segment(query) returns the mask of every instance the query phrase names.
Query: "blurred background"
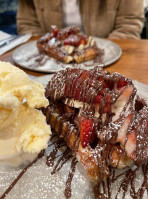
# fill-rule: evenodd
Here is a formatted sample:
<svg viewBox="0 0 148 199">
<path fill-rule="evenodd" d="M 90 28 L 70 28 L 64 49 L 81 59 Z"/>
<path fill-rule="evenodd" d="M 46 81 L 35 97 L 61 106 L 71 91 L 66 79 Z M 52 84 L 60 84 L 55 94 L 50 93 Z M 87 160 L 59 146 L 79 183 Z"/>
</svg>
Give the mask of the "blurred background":
<svg viewBox="0 0 148 199">
<path fill-rule="evenodd" d="M 10 34 L 17 34 L 16 18 L 17 8 L 17 0 L 0 0 L 0 30 L 1 30 Z"/>
<path fill-rule="evenodd" d="M 16 18 L 17 10 L 17 0 L 0 0 L 0 30 L 1 30 L 7 33 L 12 34 L 17 34 Z M 141 36 L 142 39 L 148 39 L 148 0 L 144 0 L 145 17 L 145 23 Z"/>
</svg>

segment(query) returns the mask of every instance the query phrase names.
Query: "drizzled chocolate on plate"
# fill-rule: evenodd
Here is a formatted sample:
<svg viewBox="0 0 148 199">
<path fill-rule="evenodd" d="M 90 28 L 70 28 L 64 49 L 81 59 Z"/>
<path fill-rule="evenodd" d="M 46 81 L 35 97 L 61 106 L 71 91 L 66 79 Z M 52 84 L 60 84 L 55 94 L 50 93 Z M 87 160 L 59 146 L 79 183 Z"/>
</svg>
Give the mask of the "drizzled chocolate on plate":
<svg viewBox="0 0 148 199">
<path fill-rule="evenodd" d="M 42 53 L 61 61 L 65 63 L 78 63 L 87 61 L 93 59 L 97 57 L 101 58 L 103 54 L 103 50 L 99 49 L 96 44 L 96 43 L 92 37 L 89 37 L 84 34 L 80 33 L 80 29 L 76 26 L 64 28 L 59 30 L 56 26 L 51 26 L 51 32 L 46 34 L 37 41 L 37 48 L 39 49 L 40 53 Z"/>
</svg>

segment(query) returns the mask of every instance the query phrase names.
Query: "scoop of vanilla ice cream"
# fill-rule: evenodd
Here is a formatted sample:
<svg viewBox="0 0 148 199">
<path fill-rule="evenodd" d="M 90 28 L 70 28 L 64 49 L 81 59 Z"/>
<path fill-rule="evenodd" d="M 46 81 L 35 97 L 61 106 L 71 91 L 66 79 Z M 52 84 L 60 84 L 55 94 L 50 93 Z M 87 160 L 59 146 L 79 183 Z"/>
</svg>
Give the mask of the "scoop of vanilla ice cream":
<svg viewBox="0 0 148 199">
<path fill-rule="evenodd" d="M 5 62 L 0 62 L 0 96 L 7 93 L 11 94 L 19 99 L 19 100 L 22 104 L 24 98 L 25 98 L 30 108 L 37 108 L 42 107 L 48 105 L 48 101 L 45 97 L 44 94 L 44 90 L 43 86 L 35 81 L 31 80 L 26 73 L 18 68 L 13 66 L 9 63 Z"/>
<path fill-rule="evenodd" d="M 40 111 L 35 108 L 46 107 L 48 104 L 48 100 L 45 98 L 44 93 L 45 91 L 42 85 L 30 79 L 27 74 L 18 68 L 14 66 L 9 63 L 4 62 L 0 62 L 0 157 L 5 156 L 13 154 L 22 151 L 32 153 L 37 153 L 46 148 L 50 137 L 51 131 L 50 126 L 46 124 L 46 120 L 44 115 Z"/>
<path fill-rule="evenodd" d="M 47 148 L 47 144 L 49 139 L 49 127 L 50 126 L 46 125 L 46 119 L 42 112 L 34 109 L 29 109 L 31 110 L 27 111 L 25 109 L 20 113 L 20 117 L 18 121 L 17 122 L 17 128 L 18 134 L 19 139 L 17 139 L 17 143 L 16 147 L 18 151 L 22 148 L 24 152 L 40 152 L 41 149 Z M 22 134 L 18 133 L 21 131 L 18 129 L 21 129 Z M 22 124 L 23 122 L 23 126 Z"/>
</svg>

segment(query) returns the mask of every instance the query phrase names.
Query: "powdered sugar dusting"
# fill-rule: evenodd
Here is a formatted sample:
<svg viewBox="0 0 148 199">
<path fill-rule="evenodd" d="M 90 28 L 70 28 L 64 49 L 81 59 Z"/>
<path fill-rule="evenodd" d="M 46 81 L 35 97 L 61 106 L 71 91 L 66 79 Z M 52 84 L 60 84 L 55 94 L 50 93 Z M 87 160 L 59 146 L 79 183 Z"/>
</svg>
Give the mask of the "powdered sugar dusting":
<svg viewBox="0 0 148 199">
<path fill-rule="evenodd" d="M 33 165 L 27 171 L 11 191 L 6 197 L 8 199 L 35 199 L 33 198 L 40 199 L 50 198 L 55 199 L 59 198 L 63 199 L 65 198 L 64 193 L 65 185 L 70 168 L 71 160 L 64 164 L 61 170 L 53 175 L 51 175 L 53 168 L 49 167 L 45 164 L 46 160 L 44 156 L 43 158 L 39 160 Z M 90 199 L 94 198 L 93 191 L 93 186 L 86 175 L 84 169 L 79 163 L 76 165 L 76 169 L 72 183 L 72 199 L 79 198 L 79 199 L 83 198 Z M 15 178 L 18 176 L 22 169 L 20 168 L 4 168 L 0 167 L 0 194 L 4 193 L 4 192 Z M 143 181 L 143 174 L 140 169 L 137 174 L 137 177 L 135 181 L 137 190 L 140 185 L 141 181 Z M 116 194 L 117 189 L 122 181 L 123 177 L 122 175 L 121 178 L 115 181 L 113 189 L 113 194 Z M 148 100 L 146 92 L 145 91 L 145 96 L 141 96 Z M 129 199 L 131 198 L 128 193 L 125 199 Z M 147 198 L 146 191 L 143 199 Z M 142 90 L 140 83 L 138 89 Z M 122 198 L 121 197 L 122 194 L 117 197 Z M 148 92 L 148 87 L 144 86 L 146 87 Z M 121 173 L 121 170 L 117 172 Z M 133 168 L 133 170 L 135 169 L 137 168 Z"/>
<path fill-rule="evenodd" d="M 45 199 L 51 197 L 49 198 L 55 199 L 59 198 L 63 199 L 65 198 L 64 193 L 65 185 L 70 167 L 70 161 L 64 164 L 64 165 L 60 171 L 53 175 L 51 175 L 51 170 L 52 172 L 53 168 L 47 167 L 45 163 L 46 161 L 44 156 L 42 159 L 41 159 L 31 167 L 27 170 L 27 171 L 7 196 L 6 198 L 9 199 L 19 199 L 17 198 L 29 199 L 33 198 L 40 199 Z M 72 182 L 72 199 L 75 198 L 79 197 L 80 193 L 81 193 L 82 198 L 85 198 L 86 195 L 88 199 L 91 198 L 93 193 L 91 194 L 92 190 L 90 186 L 89 179 L 84 175 L 82 166 L 81 165 L 77 165 L 76 167 L 76 171 Z M 8 187 L 11 183 L 18 175 L 21 171 L 21 169 L 7 169 L 1 168 L 0 175 L 0 193 L 3 193 Z"/>
</svg>

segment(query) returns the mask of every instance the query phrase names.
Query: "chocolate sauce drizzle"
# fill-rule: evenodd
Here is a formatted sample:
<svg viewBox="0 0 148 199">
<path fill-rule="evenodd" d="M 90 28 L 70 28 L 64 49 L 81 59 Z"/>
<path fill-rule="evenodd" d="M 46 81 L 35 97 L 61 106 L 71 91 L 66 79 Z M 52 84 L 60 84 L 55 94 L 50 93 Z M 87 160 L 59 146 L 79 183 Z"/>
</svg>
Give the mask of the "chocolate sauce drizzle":
<svg viewBox="0 0 148 199">
<path fill-rule="evenodd" d="M 80 161 L 86 169 L 88 175 L 92 177 L 86 167 L 88 162 L 94 160 L 95 167 L 91 168 L 97 178 L 98 184 L 94 187 L 95 199 L 112 199 L 112 185 L 121 177 L 123 177 L 120 185 L 114 198 L 118 199 L 122 192 L 122 199 L 124 199 L 130 186 L 130 195 L 132 199 L 143 199 L 144 191 L 148 190 L 148 156 L 147 152 L 148 140 L 148 106 L 141 100 L 139 98 L 133 103 L 136 96 L 136 91 L 130 79 L 115 73 L 112 74 L 97 67 L 91 71 L 76 69 L 67 69 L 56 74 L 49 83 L 46 89 L 46 96 L 52 103 L 43 111 L 46 116 L 47 121 L 56 132 L 60 138 L 56 139 L 55 134 L 51 140 L 53 142 L 47 147 L 53 147 L 51 152 L 46 157 L 46 165 L 53 168 L 51 174 L 54 174 L 58 172 L 68 160 L 71 160 L 71 166 L 67 180 L 64 194 L 67 199 L 71 197 L 71 183 L 75 170 L 77 162 L 76 158 L 72 156 L 72 151 L 74 156 L 76 155 L 80 155 Z M 71 107 L 71 98 L 80 101 L 84 103 L 80 115 L 93 119 L 96 132 L 97 132 L 96 137 L 97 142 L 93 148 L 90 144 L 86 148 L 91 155 L 88 155 L 84 153 L 81 154 L 81 147 L 79 128 L 79 123 L 78 118 L 79 110 Z M 114 122 L 114 113 L 111 112 L 112 107 L 124 93 L 127 89 L 131 89 L 131 92 L 118 118 Z M 25 167 L 19 175 L 0 198 L 0 199 L 4 199 L 14 186 L 27 170 L 31 166 L 39 159 L 43 157 L 45 151 L 42 151 L 36 159 Z M 132 117 L 127 128 L 124 143 L 120 147 L 120 142 L 116 143 L 118 137 L 118 133 L 124 123 L 128 117 Z M 124 172 L 118 175 L 116 173 L 117 168 L 120 166 L 120 162 L 125 159 L 129 161 L 131 158 L 134 164 Z M 131 135 L 134 135 L 136 139 L 135 144 L 136 144 L 135 149 L 130 155 L 130 159 L 127 155 L 126 146 Z M 98 94 L 103 89 L 104 93 L 102 98 L 100 101 L 100 106 L 98 110 L 99 115 L 98 118 L 94 117 L 95 110 L 94 103 Z M 143 181 L 139 189 L 136 191 L 135 184 L 136 174 L 139 170 L 142 166 L 143 177 Z M 117 161 L 114 162 L 114 156 L 118 156 Z M 67 104 L 70 104 L 70 106 L 65 105 L 65 100 L 68 99 Z M 124 82 L 124 88 L 118 86 Z M 105 123 L 103 120 L 103 115 L 106 114 Z M 108 104 L 109 106 L 108 110 L 105 109 Z M 107 84 L 107 89 L 103 86 Z M 88 159 L 83 159 L 86 155 Z M 61 154 L 58 153 L 60 149 Z"/>
<path fill-rule="evenodd" d="M 64 193 L 67 199 L 71 197 L 71 182 L 73 178 L 75 170 L 75 167 L 78 161 L 77 161 L 75 157 L 72 156 L 71 150 L 67 147 L 65 142 L 54 135 L 51 139 L 52 139 L 55 137 L 57 138 L 47 147 L 51 147 L 54 146 L 50 154 L 46 156 L 45 150 L 42 151 L 35 160 L 28 164 L 21 172 L 18 176 L 12 183 L 8 188 L 3 194 L 0 198 L 0 199 L 4 199 L 7 195 L 12 189 L 24 174 L 27 170 L 41 158 L 45 155 L 46 157 L 46 165 L 50 167 L 53 167 L 53 169 L 51 173 L 52 175 L 58 172 L 67 161 L 71 159 L 71 167 L 68 176 Z M 59 156 L 57 154 L 60 148 L 65 147 Z M 57 158 L 59 158 L 56 164 L 55 163 L 55 162 Z"/>
<path fill-rule="evenodd" d="M 66 185 L 64 193 L 65 197 L 68 199 L 71 197 L 71 183 L 74 175 L 75 169 L 75 167 L 77 163 L 78 162 L 76 158 L 72 156 L 71 150 L 67 147 L 65 142 L 62 141 L 64 140 L 58 139 L 60 140 L 56 140 L 53 144 L 54 147 L 52 151 L 47 157 L 46 165 L 50 167 L 53 167 L 53 169 L 51 173 L 52 175 L 58 172 L 62 167 L 68 160 L 72 159 L 71 162 L 71 167 L 69 172 L 67 182 L 66 180 Z M 65 147 L 65 148 L 63 152 L 59 155 L 60 157 L 55 165 L 54 164 L 55 161 L 58 156 L 57 155 L 58 150 L 63 147 L 64 145 Z"/>
<path fill-rule="evenodd" d="M 44 150 L 40 152 L 37 158 L 26 166 L 17 177 L 8 188 L 2 195 L 0 198 L 0 199 L 4 199 L 7 195 L 12 189 L 21 178 L 30 167 L 37 162 L 37 160 L 43 157 L 44 155 Z"/>
<path fill-rule="evenodd" d="M 67 199 L 69 199 L 71 196 L 71 183 L 74 175 L 75 169 L 75 167 L 77 163 L 78 162 L 76 158 L 74 157 L 71 162 L 71 169 L 68 175 L 68 178 L 66 182 L 66 186 L 64 194 Z"/>
<path fill-rule="evenodd" d="M 130 196 L 134 199 L 143 199 L 143 195 L 145 190 L 147 190 L 148 192 L 148 165 L 147 163 L 143 165 L 142 164 L 142 169 L 144 178 L 143 182 L 138 191 L 135 191 L 135 187 L 134 180 L 136 177 L 136 172 L 141 168 L 139 167 L 135 168 L 137 169 L 132 169 L 130 168 L 126 171 L 118 175 L 115 174 L 116 170 L 112 168 L 110 168 L 110 174 L 106 181 L 98 182 L 98 184 L 94 186 L 94 189 L 95 199 L 113 199 L 112 196 L 112 184 L 122 176 L 124 175 L 124 177 L 122 181 L 115 197 L 115 199 L 118 199 L 119 192 L 123 192 L 123 196 L 122 199 L 124 199 L 126 194 L 128 190 L 128 186 L 131 185 L 130 194 Z M 65 191 L 64 192 L 65 198 L 69 199 L 71 196 L 71 184 L 74 174 L 77 162 L 78 162 L 76 158 L 71 156 L 71 150 L 67 147 L 65 142 L 57 137 L 57 140 L 52 142 L 48 147 L 52 147 L 53 145 L 53 148 L 50 154 L 46 156 L 44 151 L 41 152 L 36 159 L 27 165 L 21 172 L 8 188 L 2 195 L 0 199 L 4 199 L 24 174 L 32 165 L 36 163 L 38 159 L 42 158 L 45 155 L 47 158 L 46 164 L 51 167 L 52 166 L 53 167 L 53 171 L 51 173 L 52 175 L 59 171 L 65 163 L 69 160 L 71 160 L 71 164 L 68 176 L 66 183 Z M 65 148 L 59 156 L 57 156 L 57 153 L 59 149 L 64 146 L 65 146 Z M 57 158 L 59 158 L 55 165 L 54 164 L 54 163 Z M 103 191 L 101 193 L 101 187 Z"/>
<path fill-rule="evenodd" d="M 34 54 L 30 56 L 26 59 L 26 61 L 30 61 L 34 60 L 34 64 L 30 64 L 29 67 L 31 68 L 35 68 L 44 66 L 47 62 L 51 60 L 51 58 L 41 53 L 36 53 L 38 54 Z"/>
<path fill-rule="evenodd" d="M 110 168 L 110 176 L 108 177 L 106 182 L 101 182 L 94 186 L 95 199 L 113 199 L 112 196 L 112 184 L 116 181 L 122 176 L 124 176 L 117 191 L 117 193 L 114 197 L 114 199 L 118 199 L 121 198 L 121 196 L 118 194 L 122 193 L 122 198 L 123 199 L 125 199 L 125 197 L 128 191 L 129 186 L 131 186 L 130 191 L 130 193 L 129 193 L 132 199 L 143 199 L 144 193 L 147 189 L 148 192 L 148 165 L 147 163 L 143 165 L 142 166 L 143 175 L 144 179 L 140 187 L 136 192 L 135 187 L 136 172 L 141 168 L 139 167 L 137 167 L 134 169 L 129 168 L 128 170 L 116 176 L 115 173 L 116 170 Z M 101 189 L 103 186 L 103 190 L 101 193 Z"/>
</svg>

